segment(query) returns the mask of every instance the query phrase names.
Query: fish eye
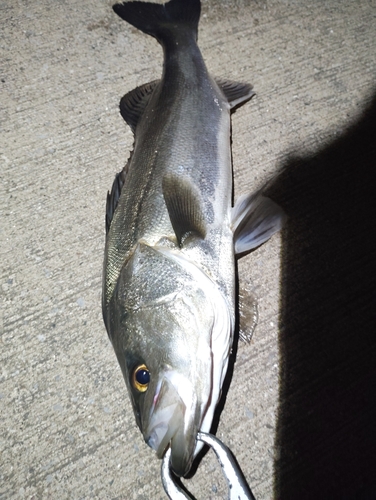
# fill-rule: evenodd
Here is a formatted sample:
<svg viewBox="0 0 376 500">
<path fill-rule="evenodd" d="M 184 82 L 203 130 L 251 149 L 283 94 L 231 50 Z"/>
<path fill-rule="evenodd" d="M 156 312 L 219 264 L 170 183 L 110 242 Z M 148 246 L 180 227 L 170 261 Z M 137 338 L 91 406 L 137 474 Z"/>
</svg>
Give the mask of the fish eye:
<svg viewBox="0 0 376 500">
<path fill-rule="evenodd" d="M 140 392 L 144 392 L 147 390 L 150 380 L 150 373 L 146 365 L 142 364 L 135 367 L 132 374 L 132 384 L 135 389 Z"/>
</svg>

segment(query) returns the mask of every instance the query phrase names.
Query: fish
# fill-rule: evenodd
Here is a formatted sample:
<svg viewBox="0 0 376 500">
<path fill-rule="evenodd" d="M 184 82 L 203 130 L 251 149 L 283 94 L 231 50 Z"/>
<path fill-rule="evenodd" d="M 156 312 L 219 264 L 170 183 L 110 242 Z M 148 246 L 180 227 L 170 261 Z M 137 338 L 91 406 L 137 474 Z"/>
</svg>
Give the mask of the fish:
<svg viewBox="0 0 376 500">
<path fill-rule="evenodd" d="M 120 113 L 134 134 L 133 150 L 123 170 L 116 176 L 106 202 L 106 237 L 103 273 L 102 308 L 104 322 L 127 387 L 137 424 L 147 444 L 162 458 L 169 447 L 171 468 L 178 477 L 186 476 L 203 444 L 197 438 L 199 432 L 209 433 L 221 392 L 234 339 L 236 298 L 235 293 L 235 259 L 263 243 L 282 227 L 285 212 L 277 205 L 259 192 L 242 195 L 232 207 L 232 170 L 230 140 L 230 112 L 254 96 L 251 84 L 210 77 L 197 43 L 197 37 L 201 6 L 199 0 L 172 0 L 164 4 L 134 1 L 114 4 L 113 9 L 123 20 L 156 39 L 163 48 L 164 58 L 161 78 L 142 85 L 127 93 L 120 101 Z"/>
</svg>

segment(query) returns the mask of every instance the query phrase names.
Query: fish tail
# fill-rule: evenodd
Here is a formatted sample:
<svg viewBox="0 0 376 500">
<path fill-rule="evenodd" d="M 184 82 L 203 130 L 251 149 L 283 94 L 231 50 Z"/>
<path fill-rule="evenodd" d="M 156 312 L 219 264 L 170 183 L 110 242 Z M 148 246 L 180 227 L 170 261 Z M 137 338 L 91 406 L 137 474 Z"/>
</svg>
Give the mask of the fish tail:
<svg viewBox="0 0 376 500">
<path fill-rule="evenodd" d="M 201 7 L 200 0 L 172 0 L 164 4 L 157 4 L 153 3 L 136 1 L 120 3 L 113 5 L 113 9 L 121 18 L 140 30 L 154 37 L 163 45 L 175 40 L 177 35 L 183 30 L 191 32 L 197 40 L 197 33 Z"/>
</svg>

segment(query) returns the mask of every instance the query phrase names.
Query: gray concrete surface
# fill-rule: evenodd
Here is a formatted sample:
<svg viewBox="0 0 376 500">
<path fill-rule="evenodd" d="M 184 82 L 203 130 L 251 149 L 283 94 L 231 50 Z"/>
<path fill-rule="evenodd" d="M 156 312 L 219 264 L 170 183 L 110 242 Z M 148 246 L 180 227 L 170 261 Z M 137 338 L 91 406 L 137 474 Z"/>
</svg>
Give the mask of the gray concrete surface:
<svg viewBox="0 0 376 500">
<path fill-rule="evenodd" d="M 366 167 L 375 167 L 375 121 L 362 121 L 363 112 L 371 102 L 376 70 L 376 3 L 372 0 L 323 1 L 273 0 L 204 0 L 198 40 L 211 74 L 252 82 L 258 95 L 233 115 L 233 153 L 236 194 L 256 189 L 282 169 L 272 188 L 291 216 L 285 232 L 239 262 L 240 277 L 258 296 L 260 321 L 250 346 L 239 345 L 233 378 L 216 434 L 233 450 L 257 498 L 375 498 L 376 488 L 370 464 L 375 463 L 375 390 L 375 319 L 370 312 L 375 294 L 375 250 L 368 237 L 375 220 L 369 200 L 372 176 L 358 182 Z M 158 43 L 117 19 L 106 0 L 66 0 L 20 1 L 4 0 L 1 4 L 1 196 L 1 258 L 0 499 L 79 498 L 163 499 L 159 461 L 143 442 L 135 423 L 122 377 L 102 322 L 100 305 L 105 196 L 116 173 L 122 168 L 132 144 L 132 135 L 118 113 L 118 100 L 127 91 L 160 75 L 162 56 Z M 194 478 L 185 483 L 198 499 L 226 499 L 226 487 L 215 459 L 211 453 L 205 456 Z M 331 145 L 341 147 L 343 164 L 352 169 L 338 174 L 346 186 L 340 212 L 322 202 L 337 195 L 337 181 L 329 183 Z M 316 284 L 313 305 L 307 268 L 322 273 L 343 292 L 340 303 L 329 293 L 319 299 L 325 280 Z M 352 232 L 347 242 L 339 224 L 357 212 L 362 202 L 367 204 L 361 218 L 362 235 Z M 357 240 L 359 247 L 341 267 L 343 280 L 338 282 L 337 259 Z M 338 359 L 331 356 L 341 344 L 347 331 L 346 351 Z M 335 238 L 339 246 L 329 254 L 325 247 L 328 238 Z M 360 161 L 353 157 L 345 144 L 357 144 Z M 326 328 L 339 334 L 327 347 Z M 325 225 L 326 230 L 317 246 L 316 231 Z M 331 321 L 318 321 L 322 310 Z M 292 157 L 300 160 L 291 171 Z M 349 406 L 332 406 L 346 400 Z M 314 399 L 314 406 L 300 404 Z M 350 143 L 355 136 L 364 142 Z M 330 315 L 336 307 L 340 316 Z M 322 185 L 329 186 L 324 196 Z"/>
</svg>

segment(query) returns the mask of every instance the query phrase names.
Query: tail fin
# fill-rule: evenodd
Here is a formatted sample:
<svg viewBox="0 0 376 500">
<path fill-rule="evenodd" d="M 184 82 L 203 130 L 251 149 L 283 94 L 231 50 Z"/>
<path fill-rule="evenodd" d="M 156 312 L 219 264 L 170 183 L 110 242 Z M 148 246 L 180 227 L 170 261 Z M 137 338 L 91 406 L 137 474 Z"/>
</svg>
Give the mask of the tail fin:
<svg viewBox="0 0 376 500">
<path fill-rule="evenodd" d="M 113 5 L 113 9 L 121 18 L 142 31 L 156 38 L 160 43 L 164 44 L 180 31 L 185 28 L 194 33 L 196 40 L 201 7 L 200 0 L 172 0 L 164 4 L 157 4 L 153 3 L 136 1 L 121 3 Z"/>
</svg>

